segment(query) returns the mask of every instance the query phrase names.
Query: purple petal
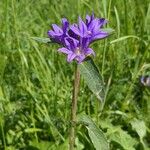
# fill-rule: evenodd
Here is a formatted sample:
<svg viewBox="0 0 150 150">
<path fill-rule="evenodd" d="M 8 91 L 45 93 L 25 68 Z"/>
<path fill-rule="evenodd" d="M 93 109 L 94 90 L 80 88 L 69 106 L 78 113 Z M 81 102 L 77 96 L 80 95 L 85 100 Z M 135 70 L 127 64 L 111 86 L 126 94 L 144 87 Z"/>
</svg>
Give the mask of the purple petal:
<svg viewBox="0 0 150 150">
<path fill-rule="evenodd" d="M 85 58 L 85 55 L 81 54 L 82 55 L 78 55 L 75 59 L 79 62 L 77 63 L 81 63 Z"/>
<path fill-rule="evenodd" d="M 58 37 L 62 36 L 62 33 L 57 33 L 51 30 L 49 30 L 48 33 L 49 36 L 53 38 L 54 37 Z"/>
<path fill-rule="evenodd" d="M 87 15 L 86 16 L 86 22 L 87 28 L 89 26 L 92 21 L 93 19 L 94 21 L 94 14 L 93 12 L 91 16 Z"/>
<path fill-rule="evenodd" d="M 92 18 L 88 15 L 86 15 L 86 25 L 88 25 L 90 23 L 91 19 Z"/>
<path fill-rule="evenodd" d="M 65 42 L 67 47 L 69 48 L 67 49 L 70 49 L 74 51 L 77 47 L 79 43 L 79 41 L 73 38 L 69 37 L 67 37 L 66 39 L 65 37 Z"/>
<path fill-rule="evenodd" d="M 50 37 L 54 37 L 56 34 L 54 31 L 50 30 L 48 32 L 48 36 Z"/>
<path fill-rule="evenodd" d="M 104 26 L 102 25 L 105 25 L 107 22 L 107 20 L 103 18 L 100 19 L 96 18 L 94 19 L 93 19 L 90 23 L 88 27 L 88 31 L 90 31 L 94 34 L 98 34 L 96 33 L 99 32 L 100 28 Z"/>
<path fill-rule="evenodd" d="M 58 26 L 56 24 L 52 24 L 53 29 L 55 33 L 62 35 L 63 34 L 63 30 Z"/>
<path fill-rule="evenodd" d="M 62 44 L 62 40 L 60 39 L 62 39 L 61 35 L 56 34 L 54 31 L 50 30 L 48 32 L 48 36 L 50 37 L 51 41 L 56 42 L 54 43 Z"/>
<path fill-rule="evenodd" d="M 107 22 L 109 21 L 104 18 L 100 18 L 99 20 L 99 24 L 100 28 L 106 24 L 107 23 L 109 23 Z"/>
<path fill-rule="evenodd" d="M 80 38 L 80 45 L 82 49 L 84 49 L 88 47 L 89 45 L 89 41 L 90 43 L 89 38 Z"/>
<path fill-rule="evenodd" d="M 87 55 L 91 55 L 91 54 L 95 56 L 95 52 L 90 48 L 88 48 L 86 49 L 84 54 L 87 56 Z"/>
<path fill-rule="evenodd" d="M 68 31 L 68 36 L 73 38 L 79 40 L 79 35 L 78 35 L 71 30 Z"/>
<path fill-rule="evenodd" d="M 98 33 L 92 37 L 92 40 L 96 40 L 104 38 L 108 36 L 109 34 L 108 33 L 103 31 L 99 31 L 99 33 Z"/>
<path fill-rule="evenodd" d="M 98 19 L 94 19 L 90 24 L 88 28 L 89 31 L 94 32 L 98 31 L 100 27 L 99 24 L 99 20 Z"/>
<path fill-rule="evenodd" d="M 66 18 L 62 18 L 62 28 L 64 32 L 67 32 L 67 28 L 69 27 L 69 23 L 67 19 Z"/>
<path fill-rule="evenodd" d="M 82 37 L 86 36 L 88 29 L 87 31 L 87 26 L 86 25 L 79 16 L 79 28 L 81 37 Z"/>
<path fill-rule="evenodd" d="M 65 43 L 65 46 L 69 49 L 71 49 L 71 45 L 69 41 L 68 42 L 68 38 L 66 38 L 64 39 Z"/>
<path fill-rule="evenodd" d="M 68 62 L 71 62 L 76 56 L 76 54 L 74 53 L 70 53 L 72 54 L 68 54 L 67 59 Z"/>
<path fill-rule="evenodd" d="M 72 40 L 73 44 L 72 44 L 74 49 L 76 49 L 78 47 L 79 41 L 75 39 L 72 38 Z"/>
<path fill-rule="evenodd" d="M 80 35 L 80 32 L 77 25 L 75 24 L 74 24 L 70 26 L 70 28 L 76 35 Z"/>
<path fill-rule="evenodd" d="M 59 48 L 58 51 L 64 53 L 64 54 L 68 54 L 72 53 L 70 50 L 64 47 L 63 48 Z"/>
<path fill-rule="evenodd" d="M 91 16 L 91 20 L 94 20 L 94 11 Z"/>
</svg>

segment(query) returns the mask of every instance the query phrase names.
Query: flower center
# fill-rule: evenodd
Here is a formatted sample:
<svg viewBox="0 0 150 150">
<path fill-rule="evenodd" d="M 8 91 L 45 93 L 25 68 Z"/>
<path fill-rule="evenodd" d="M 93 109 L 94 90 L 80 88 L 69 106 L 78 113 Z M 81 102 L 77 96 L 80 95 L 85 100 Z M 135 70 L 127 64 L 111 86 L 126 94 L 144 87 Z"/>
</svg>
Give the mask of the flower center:
<svg viewBox="0 0 150 150">
<path fill-rule="evenodd" d="M 81 53 L 80 48 L 78 46 L 75 51 L 75 54 L 80 55 Z"/>
<path fill-rule="evenodd" d="M 93 33 L 91 31 L 87 31 L 87 34 L 90 35 Z"/>
</svg>

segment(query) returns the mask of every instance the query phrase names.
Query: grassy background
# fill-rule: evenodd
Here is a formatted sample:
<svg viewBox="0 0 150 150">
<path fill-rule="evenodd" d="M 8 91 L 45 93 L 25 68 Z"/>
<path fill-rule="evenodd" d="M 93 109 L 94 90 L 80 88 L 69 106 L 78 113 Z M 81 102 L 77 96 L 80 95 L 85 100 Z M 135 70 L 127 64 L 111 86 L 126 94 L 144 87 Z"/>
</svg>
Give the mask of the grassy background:
<svg viewBox="0 0 150 150">
<path fill-rule="evenodd" d="M 108 27 L 115 29 L 115 34 L 105 40 L 99 41 L 93 44 L 92 47 L 96 52 L 96 56 L 95 61 L 105 81 L 107 87 L 106 104 L 101 113 L 99 103 L 96 98 L 88 89 L 83 80 L 81 80 L 81 86 L 78 104 L 78 114 L 86 113 L 102 128 L 109 141 L 112 150 L 135 150 L 150 150 L 150 93 L 149 88 L 142 87 L 139 82 L 139 76 L 148 74 L 150 76 L 150 50 L 149 46 L 150 40 L 150 3 L 146 0 L 58 0 L 1 0 L 0 3 L 0 99 L 0 149 L 11 150 L 23 149 L 32 150 L 52 150 L 67 149 L 68 143 L 68 137 L 69 121 L 73 75 L 74 63 L 67 64 L 65 56 L 57 53 L 58 45 L 48 45 L 40 44 L 32 40 L 31 37 L 47 37 L 47 32 L 50 28 L 50 24 L 55 23 L 60 24 L 61 17 L 67 17 L 72 23 L 77 21 L 79 15 L 83 17 L 87 14 L 95 13 L 97 17 L 106 17 L 109 21 Z M 94 148 L 90 140 L 84 127 L 78 126 L 77 138 L 76 139 L 77 149 L 93 150 Z M 121 37 L 127 37 L 123 40 Z M 128 38 L 129 34 L 132 37 Z"/>
</svg>

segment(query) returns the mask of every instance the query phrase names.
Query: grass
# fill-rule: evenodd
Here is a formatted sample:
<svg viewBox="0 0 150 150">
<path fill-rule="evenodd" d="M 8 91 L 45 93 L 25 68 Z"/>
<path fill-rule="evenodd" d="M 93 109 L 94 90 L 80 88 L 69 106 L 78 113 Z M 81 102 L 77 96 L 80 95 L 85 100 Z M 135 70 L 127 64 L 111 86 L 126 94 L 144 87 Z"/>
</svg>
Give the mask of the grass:
<svg viewBox="0 0 150 150">
<path fill-rule="evenodd" d="M 146 0 L 119 0 L 96 0 L 92 1 L 88 0 L 41 0 L 37 1 L 33 0 L 27 0 L 23 1 L 15 0 L 0 0 L 0 39 L 1 43 L 0 48 L 0 149 L 10 150 L 25 149 L 29 150 L 36 149 L 43 150 L 50 149 L 54 150 L 67 149 L 68 143 L 68 135 L 70 110 L 74 63 L 68 64 L 64 56 L 57 53 L 58 46 L 54 45 L 44 45 L 33 41 L 31 37 L 47 37 L 47 32 L 50 28 L 50 24 L 55 23 L 60 24 L 61 17 L 67 17 L 72 23 L 77 21 L 78 14 L 83 17 L 88 13 L 94 12 L 98 17 L 107 17 L 109 21 L 108 27 L 115 29 L 115 34 L 105 40 L 94 43 L 92 46 L 96 53 L 95 61 L 105 81 L 108 92 L 107 91 L 105 107 L 101 113 L 99 110 L 99 103 L 94 95 L 90 92 L 82 79 L 78 105 L 78 114 L 86 113 L 102 128 L 109 141 L 112 150 L 121 149 L 129 149 L 146 150 L 150 149 L 150 93 L 149 88 L 142 87 L 139 81 L 139 76 L 148 74 L 150 76 L 150 50 L 149 46 L 150 40 L 150 3 Z M 94 148 L 83 126 L 78 126 L 77 139 L 76 138 L 77 149 L 85 149 L 93 150 Z"/>
</svg>

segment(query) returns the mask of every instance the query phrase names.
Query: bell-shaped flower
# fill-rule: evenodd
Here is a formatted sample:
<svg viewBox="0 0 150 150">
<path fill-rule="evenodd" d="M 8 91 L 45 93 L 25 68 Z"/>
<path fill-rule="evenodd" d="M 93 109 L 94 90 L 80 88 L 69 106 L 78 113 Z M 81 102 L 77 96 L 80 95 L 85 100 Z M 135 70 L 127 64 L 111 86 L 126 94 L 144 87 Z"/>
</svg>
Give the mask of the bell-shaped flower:
<svg viewBox="0 0 150 150">
<path fill-rule="evenodd" d="M 88 38 L 83 38 L 83 39 L 79 41 L 73 38 L 69 37 L 65 38 L 65 44 L 66 46 L 62 48 L 59 48 L 58 51 L 63 53 L 66 54 L 67 54 L 67 61 L 70 62 L 74 60 L 75 60 L 79 63 L 81 63 L 87 56 L 92 54 L 95 55 L 94 51 L 90 48 L 89 47 L 88 48 L 89 44 Z"/>
<path fill-rule="evenodd" d="M 48 35 L 52 41 L 63 45 L 65 44 L 64 40 L 66 36 L 67 37 L 69 27 L 69 23 L 66 18 L 63 18 L 62 21 L 62 28 L 55 24 L 52 24 L 52 26 L 53 30 L 49 30 L 48 33 Z"/>
<path fill-rule="evenodd" d="M 75 60 L 79 63 L 80 63 L 89 55 L 95 55 L 94 51 L 89 47 L 90 45 L 93 41 L 107 37 L 110 34 L 102 29 L 103 27 L 107 22 L 107 20 L 103 18 L 95 18 L 93 13 L 91 16 L 87 15 L 86 17 L 86 21 L 84 22 L 79 16 L 79 20 L 78 24 L 69 25 L 69 23 L 66 18 L 63 18 L 62 21 L 62 27 L 57 26 L 59 25 L 53 24 L 52 26 L 52 30 L 50 30 L 48 31 L 48 35 L 53 42 L 58 43 L 61 45 L 63 45 L 63 47 L 58 49 L 58 51 L 63 53 L 67 55 L 67 61 L 70 62 L 74 60 Z"/>
<path fill-rule="evenodd" d="M 101 30 L 104 24 L 105 25 L 107 22 L 107 20 L 103 18 L 94 18 L 94 14 L 90 15 L 92 16 L 87 15 L 86 18 L 86 24 L 79 16 L 79 23 L 78 25 L 76 24 L 71 25 L 70 29 L 71 29 L 73 33 L 81 37 L 82 38 L 89 38 L 89 42 L 91 43 L 96 40 L 102 39 L 108 36 L 109 34 L 109 33 L 102 30 Z"/>
</svg>

